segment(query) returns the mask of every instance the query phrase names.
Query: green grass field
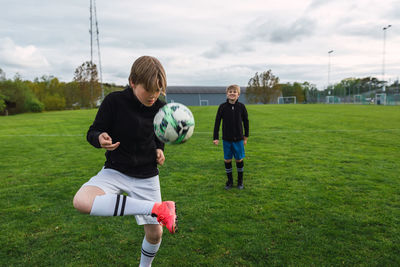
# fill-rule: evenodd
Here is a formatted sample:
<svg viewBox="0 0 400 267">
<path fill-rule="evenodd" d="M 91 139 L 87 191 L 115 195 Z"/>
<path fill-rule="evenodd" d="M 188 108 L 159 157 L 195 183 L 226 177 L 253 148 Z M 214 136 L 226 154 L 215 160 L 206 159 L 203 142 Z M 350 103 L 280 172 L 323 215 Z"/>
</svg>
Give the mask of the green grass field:
<svg viewBox="0 0 400 267">
<path fill-rule="evenodd" d="M 245 189 L 240 191 L 235 188 L 229 191 L 224 190 L 225 176 L 222 147 L 212 145 L 212 130 L 217 107 L 191 107 L 196 119 L 195 135 L 184 145 L 166 145 L 166 161 L 160 170 L 163 199 L 177 201 L 179 220 L 179 234 L 171 235 L 165 230 L 161 247 L 152 266 L 400 266 L 400 106 L 316 105 L 249 105 L 250 136 L 246 150 L 244 181 Z M 93 148 L 85 141 L 85 134 L 97 110 L 79 110 L 0 117 L 0 266 L 138 266 L 143 229 L 137 226 L 133 217 L 94 217 L 80 214 L 72 207 L 72 198 L 81 185 L 99 171 L 104 161 L 104 151 Z"/>
</svg>

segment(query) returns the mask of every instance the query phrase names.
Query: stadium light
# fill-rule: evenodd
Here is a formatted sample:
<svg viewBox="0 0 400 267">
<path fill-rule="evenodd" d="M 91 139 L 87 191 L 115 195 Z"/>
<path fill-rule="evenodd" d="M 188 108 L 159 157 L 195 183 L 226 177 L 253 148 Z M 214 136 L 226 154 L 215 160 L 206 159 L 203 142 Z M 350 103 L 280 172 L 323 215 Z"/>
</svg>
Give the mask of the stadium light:
<svg viewBox="0 0 400 267">
<path fill-rule="evenodd" d="M 385 84 L 386 86 L 385 77 L 385 54 L 386 38 L 386 30 L 390 28 L 393 25 L 388 25 L 385 27 L 383 27 L 383 51 L 382 68 L 382 76 L 383 88 L 383 92 L 385 92 Z"/>
<path fill-rule="evenodd" d="M 331 53 L 335 52 L 333 51 L 335 50 L 332 50 L 328 51 L 328 82 L 327 87 L 329 87 L 330 83 L 330 79 L 331 63 Z"/>
</svg>

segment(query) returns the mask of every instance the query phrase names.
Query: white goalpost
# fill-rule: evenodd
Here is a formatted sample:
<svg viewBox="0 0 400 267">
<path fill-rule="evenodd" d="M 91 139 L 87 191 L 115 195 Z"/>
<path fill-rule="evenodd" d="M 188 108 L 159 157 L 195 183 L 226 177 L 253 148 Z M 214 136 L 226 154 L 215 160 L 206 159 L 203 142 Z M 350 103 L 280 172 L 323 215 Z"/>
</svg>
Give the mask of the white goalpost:
<svg viewBox="0 0 400 267">
<path fill-rule="evenodd" d="M 360 95 L 354 95 L 354 104 L 361 104 L 362 102 L 362 96 Z"/>
<path fill-rule="evenodd" d="M 296 104 L 296 96 L 290 96 L 288 97 L 278 97 L 278 104 Z"/>
<path fill-rule="evenodd" d="M 386 105 L 386 93 L 379 93 L 381 94 L 376 94 L 375 97 L 375 104 L 380 105 Z"/>
<path fill-rule="evenodd" d="M 335 102 L 335 97 L 333 96 L 326 96 L 326 103 L 329 104 L 334 104 Z"/>
</svg>

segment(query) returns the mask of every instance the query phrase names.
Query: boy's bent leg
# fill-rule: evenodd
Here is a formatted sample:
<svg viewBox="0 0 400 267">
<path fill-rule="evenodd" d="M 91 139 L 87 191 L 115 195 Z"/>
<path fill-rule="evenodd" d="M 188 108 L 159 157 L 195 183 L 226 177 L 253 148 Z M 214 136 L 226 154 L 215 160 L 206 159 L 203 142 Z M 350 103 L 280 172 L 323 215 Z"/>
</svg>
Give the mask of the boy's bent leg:
<svg viewBox="0 0 400 267">
<path fill-rule="evenodd" d="M 73 206 L 79 211 L 86 214 L 90 213 L 95 199 L 97 196 L 104 195 L 105 193 L 102 189 L 96 186 L 88 186 L 90 185 L 81 187 L 75 195 L 73 201 Z"/>
<path fill-rule="evenodd" d="M 122 192 L 128 192 L 135 188 L 140 191 L 141 186 L 135 186 L 136 183 L 143 182 L 142 180 L 149 180 L 147 179 L 140 179 L 128 176 L 116 170 L 104 168 L 84 184 L 78 192 L 74 200 L 74 205 L 77 209 L 95 216 L 113 216 L 136 215 L 151 215 L 151 211 L 156 201 L 152 199 L 143 199 L 137 198 L 133 195 L 133 197 L 129 197 L 125 195 L 121 195 Z M 153 183 L 150 183 L 149 188 L 146 188 L 146 191 L 151 191 Z M 85 206 L 82 208 L 82 202 Z"/>
<path fill-rule="evenodd" d="M 128 197 L 124 195 L 114 194 L 107 194 L 100 188 L 96 186 L 87 185 L 82 187 L 76 194 L 74 198 L 73 203 L 74 207 L 80 212 L 96 216 L 112 216 L 135 215 L 151 215 L 151 212 L 155 203 L 156 202 L 142 200 L 138 200 Z"/>
<path fill-rule="evenodd" d="M 125 195 L 113 194 L 106 194 L 104 195 L 96 196 L 93 202 L 92 209 L 91 207 L 90 215 L 99 216 L 113 216 L 136 215 L 150 215 L 153 208 L 155 202 L 143 200 L 139 200 L 129 197 Z"/>
<path fill-rule="evenodd" d="M 153 260 L 156 255 L 156 254 L 159 249 L 161 242 L 162 233 L 163 231 L 161 225 L 156 225 L 146 224 L 148 225 L 144 225 L 145 235 L 144 239 L 143 239 L 141 252 L 140 267 L 151 266 Z"/>
<path fill-rule="evenodd" d="M 90 213 L 90 215 L 99 216 L 113 216 L 136 215 L 152 215 L 153 217 L 157 217 L 157 221 L 161 224 L 166 226 L 171 233 L 175 233 L 177 229 L 177 220 L 175 203 L 173 201 L 155 202 L 151 201 L 134 199 L 134 198 L 123 195 L 113 194 L 106 194 L 103 190 L 98 187 L 89 185 L 81 188 L 74 197 L 74 207 L 83 213 Z M 159 229 L 161 226 L 156 224 L 155 226 L 147 226 L 151 228 Z M 149 234 L 149 238 L 153 237 Z M 155 230 L 150 232 L 155 232 Z"/>
</svg>

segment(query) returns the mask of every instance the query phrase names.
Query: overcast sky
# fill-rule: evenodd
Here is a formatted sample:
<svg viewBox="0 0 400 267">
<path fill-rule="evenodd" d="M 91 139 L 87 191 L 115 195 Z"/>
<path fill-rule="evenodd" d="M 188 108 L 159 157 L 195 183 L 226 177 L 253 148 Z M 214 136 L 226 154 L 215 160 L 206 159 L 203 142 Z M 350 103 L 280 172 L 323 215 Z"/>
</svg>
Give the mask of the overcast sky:
<svg viewBox="0 0 400 267">
<path fill-rule="evenodd" d="M 245 86 L 255 73 L 271 69 L 273 74 L 279 77 L 281 82 L 309 82 L 322 89 L 329 83 L 335 83 L 345 78 L 373 76 L 382 79 L 384 32 L 386 32 L 385 67 L 385 78 L 391 82 L 400 76 L 400 1 L 382 0 L 247 0 L 204 0 L 194 1 L 174 0 L 146 1 L 124 0 L 96 0 L 103 81 L 125 86 L 132 62 L 139 56 L 150 55 L 157 57 L 165 67 L 169 85 L 226 86 L 230 84 Z M 10 79 L 17 73 L 29 80 L 46 75 L 52 75 L 66 82 L 72 81 L 75 68 L 90 59 L 89 10 L 89 0 L 0 0 L 1 11 L 0 22 L 0 67 Z M 94 60 L 98 65 L 97 46 L 95 41 Z M 393 25 L 385 31 L 382 27 Z"/>
</svg>

